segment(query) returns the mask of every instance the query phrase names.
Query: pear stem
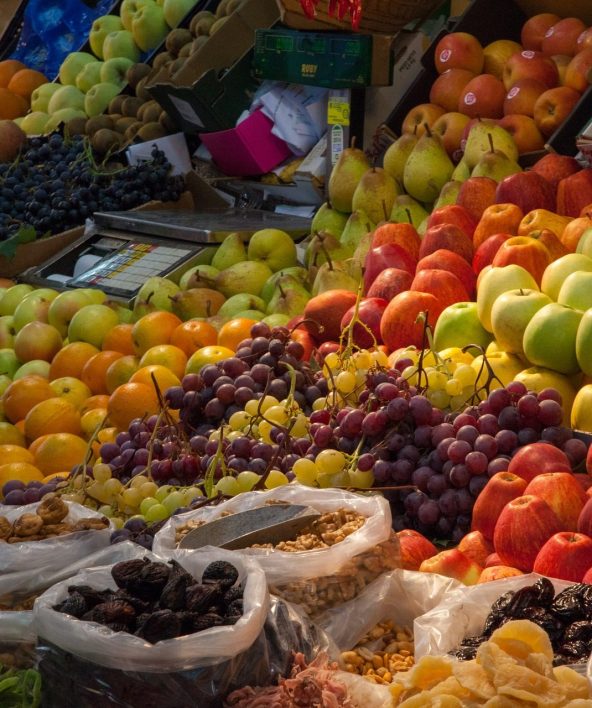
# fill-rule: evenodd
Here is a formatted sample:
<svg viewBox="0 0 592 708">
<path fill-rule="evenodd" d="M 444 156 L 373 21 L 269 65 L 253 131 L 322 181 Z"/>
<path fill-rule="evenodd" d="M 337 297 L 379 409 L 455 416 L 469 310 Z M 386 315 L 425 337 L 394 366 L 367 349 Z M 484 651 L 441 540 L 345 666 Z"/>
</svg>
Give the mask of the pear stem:
<svg viewBox="0 0 592 708">
<path fill-rule="evenodd" d="M 350 143 L 350 148 L 353 149 L 355 148 L 356 139 L 357 139 L 355 135 L 354 135 L 351 140 Z"/>
<path fill-rule="evenodd" d="M 487 133 L 487 135 L 490 147 L 490 151 L 493 152 L 494 152 L 494 147 L 493 138 L 491 133 Z"/>
<path fill-rule="evenodd" d="M 320 247 L 325 256 L 327 260 L 328 266 L 330 271 L 334 271 L 332 260 L 328 251 L 324 244 L 324 239 L 321 235 L 320 233 L 317 235 L 319 239 Z"/>
<path fill-rule="evenodd" d="M 385 221 L 388 221 L 389 215 L 387 212 L 387 208 L 385 199 L 382 199 L 381 202 L 382 202 L 382 206 L 385 219 Z"/>
<path fill-rule="evenodd" d="M 407 208 L 405 208 L 405 212 L 407 216 L 409 223 L 409 224 L 413 225 L 413 222 L 411 213 L 409 209 Z"/>
<path fill-rule="evenodd" d="M 432 132 L 427 122 L 424 122 L 423 126 L 428 137 L 432 137 Z"/>
<path fill-rule="evenodd" d="M 281 297 L 284 298 L 286 297 L 285 291 L 283 289 L 280 283 L 278 281 L 277 285 L 278 289 L 280 292 Z"/>
<path fill-rule="evenodd" d="M 208 318 L 212 316 L 211 312 L 211 308 L 212 304 L 210 300 L 206 301 L 206 310 L 207 316 Z"/>
</svg>

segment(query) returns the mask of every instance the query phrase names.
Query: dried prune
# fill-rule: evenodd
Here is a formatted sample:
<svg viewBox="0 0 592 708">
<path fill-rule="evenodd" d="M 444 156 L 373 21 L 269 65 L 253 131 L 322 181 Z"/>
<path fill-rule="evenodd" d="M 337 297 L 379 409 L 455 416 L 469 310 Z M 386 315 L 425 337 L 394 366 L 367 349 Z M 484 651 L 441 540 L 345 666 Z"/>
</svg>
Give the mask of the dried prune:
<svg viewBox="0 0 592 708">
<path fill-rule="evenodd" d="M 194 623 L 194 632 L 202 631 L 210 628 L 224 624 L 224 619 L 218 615 L 213 613 L 207 613 L 200 616 Z"/>
<path fill-rule="evenodd" d="M 209 564 L 204 570 L 202 576 L 202 583 L 209 580 L 218 581 L 224 588 L 229 588 L 233 586 L 237 580 L 239 575 L 237 568 L 227 561 L 216 561 Z"/>
<path fill-rule="evenodd" d="M 83 596 L 84 599 L 88 608 L 91 609 L 98 604 L 106 602 L 112 598 L 115 594 L 110 590 L 98 590 L 87 585 L 81 585 L 77 586 L 68 586 L 68 593 L 78 593 Z"/>
<path fill-rule="evenodd" d="M 195 628 L 195 623 L 198 622 L 201 616 L 200 614 L 183 610 L 176 612 L 176 616 L 177 616 L 181 624 L 181 629 L 180 634 L 184 635 L 186 634 L 190 634 L 196 631 Z"/>
<path fill-rule="evenodd" d="M 97 605 L 91 610 L 90 615 L 93 621 L 105 625 L 116 623 L 125 625 L 132 628 L 135 625 L 136 613 L 132 605 L 122 600 L 114 600 Z"/>
<path fill-rule="evenodd" d="M 153 608 L 153 603 L 138 598 L 124 590 L 120 589 L 111 595 L 113 599 L 118 599 L 127 602 L 134 607 L 137 615 L 140 615 L 144 613 L 150 613 Z"/>
<path fill-rule="evenodd" d="M 171 567 L 170 574 L 169 578 L 181 576 L 186 577 L 188 581 L 188 585 L 194 584 L 195 580 L 192 575 L 185 570 L 177 561 L 173 559 L 168 562 Z"/>
<path fill-rule="evenodd" d="M 113 579 L 119 588 L 127 590 L 131 590 L 130 586 L 137 582 L 140 576 L 142 570 L 150 561 L 146 558 L 141 559 L 134 559 L 117 563 L 112 567 L 111 572 Z"/>
<path fill-rule="evenodd" d="M 223 601 L 225 605 L 230 605 L 233 601 L 238 599 L 242 599 L 243 595 L 243 588 L 240 586 L 236 586 L 229 588 L 225 593 L 223 597 Z"/>
<path fill-rule="evenodd" d="M 77 618 L 80 618 L 88 612 L 89 608 L 85 599 L 79 592 L 73 592 L 60 603 L 54 606 L 53 610 L 63 613 L 68 614 Z"/>
<path fill-rule="evenodd" d="M 115 623 L 107 623 L 103 626 L 109 627 L 108 628 L 115 632 L 128 632 L 129 634 L 129 627 L 127 624 L 114 622 Z"/>
<path fill-rule="evenodd" d="M 538 593 L 533 584 L 533 586 L 522 587 L 515 592 L 509 604 L 505 610 L 505 614 L 509 615 L 516 618 L 524 609 L 538 606 Z"/>
<path fill-rule="evenodd" d="M 173 574 L 163 589 L 159 601 L 159 607 L 169 609 L 176 611 L 184 609 L 186 605 L 186 590 L 189 584 L 195 581 L 189 574 Z"/>
<path fill-rule="evenodd" d="M 166 609 L 156 611 L 148 617 L 136 631 L 136 635 L 153 644 L 160 641 L 177 637 L 180 633 L 181 629 L 181 622 L 178 616 L 170 610 Z"/>
<path fill-rule="evenodd" d="M 533 587 L 536 591 L 538 596 L 538 604 L 544 607 L 553 601 L 555 594 L 555 590 L 551 581 L 547 577 L 543 577 L 536 581 Z"/>
<path fill-rule="evenodd" d="M 572 664 L 574 659 L 584 662 L 588 660 L 588 655 L 587 644 L 581 641 L 572 641 L 570 642 L 565 642 L 560 646 L 559 651 L 562 655 L 572 658 Z"/>
<path fill-rule="evenodd" d="M 508 591 L 499 597 L 492 605 L 491 609 L 491 613 L 498 613 L 503 614 L 510 605 L 514 596 L 514 591 Z"/>
<path fill-rule="evenodd" d="M 568 626 L 565 630 L 563 637 L 564 642 L 582 641 L 588 645 L 592 642 L 592 624 L 588 621 L 577 621 Z"/>
<path fill-rule="evenodd" d="M 226 617 L 235 616 L 240 617 L 243 613 L 243 602 L 242 598 L 235 600 L 228 605 L 225 615 Z"/>
<path fill-rule="evenodd" d="M 592 610 L 592 586 L 580 584 L 574 584 L 560 592 L 554 599 L 550 607 L 550 611 L 565 622 L 572 623 L 572 622 L 584 619 L 589 616 Z"/>
<path fill-rule="evenodd" d="M 215 584 L 211 585 L 195 584 L 190 586 L 186 590 L 186 607 L 188 611 L 203 613 L 218 602 L 221 597 L 221 592 L 219 586 Z"/>
</svg>

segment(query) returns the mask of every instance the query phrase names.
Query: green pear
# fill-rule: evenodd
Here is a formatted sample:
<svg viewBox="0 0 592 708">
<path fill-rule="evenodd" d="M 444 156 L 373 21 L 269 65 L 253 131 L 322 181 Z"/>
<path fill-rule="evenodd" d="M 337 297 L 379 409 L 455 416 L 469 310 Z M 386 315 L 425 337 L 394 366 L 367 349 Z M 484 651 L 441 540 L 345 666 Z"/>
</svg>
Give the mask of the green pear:
<svg viewBox="0 0 592 708">
<path fill-rule="evenodd" d="M 356 210 L 351 214 L 339 239 L 342 245 L 352 249 L 356 249 L 363 235 L 374 230 L 376 226 L 365 212 L 361 210 Z"/>
<path fill-rule="evenodd" d="M 333 208 L 330 203 L 325 202 L 320 207 L 313 218 L 311 225 L 311 233 L 326 232 L 338 238 L 339 238 L 348 220 L 348 214 L 343 213 Z"/>
<path fill-rule="evenodd" d="M 346 259 L 348 260 L 336 263 L 329 262 L 321 265 L 317 272 L 312 288 L 312 293 L 313 297 L 328 290 L 341 289 L 357 292 L 362 278 L 362 271 L 360 266 L 351 259 Z"/>
<path fill-rule="evenodd" d="M 246 249 L 241 237 L 238 233 L 231 233 L 224 239 L 216 251 L 211 262 L 211 266 L 221 271 L 237 263 L 243 262 L 247 260 L 247 254 Z"/>
<path fill-rule="evenodd" d="M 283 276 L 290 276 L 296 279 L 297 282 L 306 287 L 309 276 L 309 270 L 300 266 L 294 266 L 275 272 L 272 276 L 264 285 L 260 296 L 267 303 L 269 303 L 275 291 L 278 280 Z"/>
<path fill-rule="evenodd" d="M 238 312 L 249 310 L 255 310 L 264 311 L 266 308 L 266 302 L 260 297 L 246 293 L 239 293 L 228 298 L 222 305 L 216 314 L 226 319 L 231 319 L 237 316 Z"/>
<path fill-rule="evenodd" d="M 454 169 L 454 170 L 451 176 L 451 179 L 462 183 L 471 177 L 471 169 L 465 160 L 461 159 Z"/>
<path fill-rule="evenodd" d="M 350 257 L 353 253 L 353 248 L 344 245 L 332 234 L 325 232 L 319 232 L 311 239 L 305 253 L 305 263 L 308 268 L 319 266 L 324 263 L 329 259 L 336 261 L 342 260 Z"/>
<path fill-rule="evenodd" d="M 234 316 L 237 318 L 241 318 L 250 319 L 258 321 L 262 320 L 265 316 L 266 313 L 264 311 L 252 309 L 244 310 L 239 312 Z"/>
<path fill-rule="evenodd" d="M 479 161 L 472 170 L 471 177 L 487 177 L 497 182 L 501 181 L 508 176 L 522 171 L 521 167 L 516 160 L 510 158 L 503 152 L 494 148 L 493 136 L 488 132 L 490 146 L 490 150 L 482 155 Z"/>
<path fill-rule="evenodd" d="M 369 232 L 363 235 L 360 241 L 353 254 L 352 259 L 360 268 L 363 268 L 365 263 L 366 257 L 371 247 L 372 243 L 373 236 L 373 232 Z"/>
<path fill-rule="evenodd" d="M 409 133 L 405 133 L 389 146 L 384 155 L 383 160 L 383 166 L 385 171 L 401 185 L 403 184 L 403 177 L 405 164 L 419 138 L 414 134 Z"/>
<path fill-rule="evenodd" d="M 172 311 L 172 303 L 171 298 L 180 291 L 179 286 L 171 280 L 163 277 L 156 276 L 148 278 L 137 294 L 134 303 L 134 308 L 144 303 L 148 306 L 148 311 L 163 310 Z"/>
<path fill-rule="evenodd" d="M 179 285 L 182 290 L 193 288 L 197 288 L 212 287 L 219 272 L 219 269 L 210 265 L 200 264 L 191 268 L 182 275 L 179 281 Z"/>
<path fill-rule="evenodd" d="M 468 135 L 464 151 L 463 158 L 470 170 L 473 170 L 483 155 L 491 150 L 490 137 L 495 145 L 496 149 L 502 152 L 511 160 L 517 161 L 519 153 L 515 142 L 512 135 L 501 126 L 478 121 L 472 127 Z"/>
<path fill-rule="evenodd" d="M 133 15 L 131 25 L 131 31 L 136 45 L 144 52 L 154 49 L 162 43 L 168 33 L 169 28 L 164 18 L 163 8 L 155 3 L 140 6 Z"/>
<path fill-rule="evenodd" d="M 427 216 L 419 225 L 417 228 L 418 236 L 423 237 L 428 228 L 429 216 Z"/>
<path fill-rule="evenodd" d="M 220 272 L 216 279 L 215 288 L 221 292 L 226 298 L 236 294 L 243 293 L 255 295 L 259 295 L 266 281 L 272 274 L 271 270 L 265 263 L 258 261 L 245 261 L 240 263 L 236 263 L 225 269 Z"/>
<path fill-rule="evenodd" d="M 419 226 L 429 215 L 426 209 L 419 202 L 408 195 L 404 194 L 398 196 L 392 209 L 389 220 L 399 223 L 411 223 L 417 229 Z"/>
<path fill-rule="evenodd" d="M 454 166 L 443 146 L 441 139 L 437 136 L 426 132 L 418 141 L 411 153 L 405 165 L 403 182 L 406 191 L 417 200 L 428 203 L 432 203 L 437 199 L 444 184 L 449 181 L 454 170 Z"/>
<path fill-rule="evenodd" d="M 283 314 L 293 317 L 302 314 L 306 305 L 311 298 L 311 294 L 301 285 L 297 279 L 290 275 L 286 275 L 279 278 L 276 285 L 276 289 L 267 306 L 266 313 L 268 315 L 276 313 Z"/>
<path fill-rule="evenodd" d="M 370 167 L 368 160 L 364 152 L 353 145 L 343 150 L 333 168 L 328 183 L 328 197 L 334 208 L 342 212 L 353 212 L 352 201 L 354 192 L 361 178 Z"/>
<path fill-rule="evenodd" d="M 213 307 L 211 299 L 208 299 L 208 290 L 201 288 L 193 288 L 186 290 L 181 290 L 171 297 L 172 305 L 172 310 L 178 317 L 184 321 L 195 318 L 202 317 L 208 317 L 218 313 Z M 218 296 L 218 293 L 213 294 Z"/>
<path fill-rule="evenodd" d="M 433 209 L 448 205 L 455 204 L 462 185 L 462 183 L 454 180 L 450 180 L 443 186 L 439 196 L 434 205 Z"/>
<path fill-rule="evenodd" d="M 352 199 L 353 210 L 363 210 L 373 222 L 377 224 L 388 219 L 396 197 L 401 193 L 398 183 L 382 168 L 373 167 L 366 171 L 357 186 Z"/>
<path fill-rule="evenodd" d="M 270 326 L 270 327 L 283 326 L 287 325 L 291 318 L 286 315 L 278 313 L 274 313 L 274 314 L 266 316 L 261 320 Z"/>
</svg>

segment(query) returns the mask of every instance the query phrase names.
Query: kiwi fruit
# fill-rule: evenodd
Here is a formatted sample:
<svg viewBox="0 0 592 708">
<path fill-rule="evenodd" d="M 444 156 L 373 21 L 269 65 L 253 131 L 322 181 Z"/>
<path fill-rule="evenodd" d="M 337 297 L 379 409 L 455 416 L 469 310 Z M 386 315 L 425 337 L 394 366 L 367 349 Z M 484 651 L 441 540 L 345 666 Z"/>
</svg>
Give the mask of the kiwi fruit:
<svg viewBox="0 0 592 708">
<path fill-rule="evenodd" d="M 241 5 L 243 0 L 229 0 L 225 8 L 225 14 L 228 16 L 232 15 L 235 11 Z"/>
<path fill-rule="evenodd" d="M 230 0 L 220 0 L 215 12 L 217 18 L 222 18 L 220 17 L 226 16 L 227 12 L 226 10 L 228 3 L 229 5 Z"/>
<path fill-rule="evenodd" d="M 185 63 L 186 59 L 185 57 L 179 57 L 173 62 L 169 68 L 171 77 L 173 75 L 183 67 Z"/>
<path fill-rule="evenodd" d="M 115 122 L 114 130 L 122 135 L 124 135 L 128 127 L 138 121 L 133 117 L 123 116 Z"/>
<path fill-rule="evenodd" d="M 210 17 L 202 18 L 202 20 L 196 24 L 195 28 L 196 30 L 196 36 L 209 35 L 211 31 L 211 27 L 215 24 L 218 18 L 214 16 Z"/>
<path fill-rule="evenodd" d="M 109 152 L 112 152 L 120 148 L 123 141 L 122 135 L 116 131 L 105 128 L 102 128 L 93 134 L 91 140 L 91 144 L 94 150 L 103 155 Z"/>
<path fill-rule="evenodd" d="M 181 28 L 175 28 L 170 31 L 167 36 L 165 42 L 165 46 L 167 51 L 175 56 L 179 54 L 180 49 L 187 43 L 192 41 L 193 36 L 189 29 Z"/>
<path fill-rule="evenodd" d="M 162 110 L 159 104 L 155 101 L 149 101 L 142 106 L 137 115 L 137 119 L 142 121 L 144 124 L 157 121 L 160 114 Z"/>
<path fill-rule="evenodd" d="M 190 42 L 182 46 L 178 54 L 178 58 L 184 58 L 188 57 L 191 53 L 191 48 L 193 40 Z"/>
<path fill-rule="evenodd" d="M 202 47 L 206 44 L 209 37 L 208 35 L 200 35 L 194 39 L 191 45 L 191 54 L 193 54 Z"/>
<path fill-rule="evenodd" d="M 161 138 L 166 136 L 166 132 L 159 122 L 151 122 L 145 124 L 138 130 L 137 135 L 141 140 L 146 141 Z"/>
<path fill-rule="evenodd" d="M 152 71 L 152 67 L 148 64 L 144 63 L 138 63 L 131 66 L 127 69 L 125 77 L 128 83 L 134 90 L 139 81 L 146 76 Z"/>
<path fill-rule="evenodd" d="M 131 142 L 135 137 L 140 128 L 143 126 L 142 122 L 136 120 L 131 124 L 127 128 L 124 133 L 124 140 L 127 142 Z"/>
<path fill-rule="evenodd" d="M 77 117 L 71 119 L 67 121 L 64 127 L 64 132 L 70 136 L 77 135 L 84 135 L 87 118 L 81 117 Z"/>
<path fill-rule="evenodd" d="M 153 68 L 157 69 L 162 67 L 168 62 L 174 60 L 175 57 L 168 51 L 164 51 L 156 55 L 153 60 Z"/>
<path fill-rule="evenodd" d="M 198 34 L 196 27 L 201 20 L 205 18 L 213 18 L 214 21 L 216 16 L 212 13 L 208 11 L 200 11 L 195 14 L 191 20 L 189 28 L 191 33 L 195 36 Z"/>
<path fill-rule="evenodd" d="M 144 101 L 149 101 L 151 97 L 150 94 L 146 88 L 146 86 L 150 78 L 148 75 L 139 81 L 135 88 L 136 96 L 140 99 Z"/>
<path fill-rule="evenodd" d="M 129 97 L 124 94 L 119 94 L 113 98 L 110 102 L 108 108 L 108 113 L 113 114 L 122 113 L 122 106 L 127 97 Z"/>
<path fill-rule="evenodd" d="M 109 115 L 101 114 L 103 115 L 94 116 L 87 119 L 85 126 L 85 133 L 90 136 L 102 129 L 106 129 L 113 130 L 113 118 Z"/>
<path fill-rule="evenodd" d="M 228 16 L 223 16 L 216 20 L 216 21 L 210 28 L 210 36 L 212 36 L 226 23 L 229 18 Z"/>
<path fill-rule="evenodd" d="M 158 120 L 160 124 L 167 133 L 173 133 L 177 131 L 177 127 L 166 111 L 162 110 Z"/>
<path fill-rule="evenodd" d="M 128 96 L 124 101 L 122 105 L 122 115 L 130 117 L 136 117 L 137 113 L 139 109 L 144 103 L 143 99 L 136 97 Z"/>
</svg>

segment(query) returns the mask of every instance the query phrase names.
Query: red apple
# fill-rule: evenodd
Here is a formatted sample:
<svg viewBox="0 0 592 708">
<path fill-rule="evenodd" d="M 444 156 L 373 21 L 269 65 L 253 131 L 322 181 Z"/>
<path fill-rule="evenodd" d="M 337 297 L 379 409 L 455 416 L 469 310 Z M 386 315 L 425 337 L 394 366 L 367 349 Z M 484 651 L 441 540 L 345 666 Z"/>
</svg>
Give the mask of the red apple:
<svg viewBox="0 0 592 708">
<path fill-rule="evenodd" d="M 495 256 L 501 245 L 511 237 L 511 235 L 500 233 L 489 237 L 476 249 L 472 265 L 473 272 L 478 275 L 485 267 L 491 265 Z"/>
<path fill-rule="evenodd" d="M 460 280 L 451 272 L 447 270 L 437 269 L 425 269 L 417 272 L 414 278 L 410 290 L 430 293 L 436 297 L 442 305 L 443 309 L 458 302 L 468 302 L 471 298 Z"/>
<path fill-rule="evenodd" d="M 417 261 L 402 247 L 394 243 L 386 243 L 383 245 L 369 250 L 364 263 L 364 291 L 367 293 L 370 287 L 380 272 L 387 268 L 398 268 L 407 271 L 412 274 L 414 273 Z"/>
<path fill-rule="evenodd" d="M 539 151 L 543 149 L 545 143 L 544 138 L 533 118 L 518 114 L 508 114 L 499 120 L 499 125 L 509 132 L 512 136 L 520 154 Z"/>
<path fill-rule="evenodd" d="M 452 111 L 444 114 L 437 119 L 431 128 L 432 132 L 440 136 L 443 146 L 450 157 L 454 156 L 461 148 L 461 141 L 466 126 L 470 119 L 466 116 L 456 111 Z"/>
<path fill-rule="evenodd" d="M 457 110 L 460 97 L 469 81 L 477 75 L 464 69 L 454 68 L 445 71 L 439 75 L 430 88 L 429 99 L 431 103 L 441 106 L 448 112 L 452 112 Z"/>
<path fill-rule="evenodd" d="M 421 259 L 417 264 L 416 273 L 422 270 L 429 269 L 439 269 L 448 271 L 454 274 L 459 280 L 470 297 L 475 293 L 476 277 L 472 267 L 468 264 L 466 260 L 456 253 L 446 249 L 438 249 L 438 250 Z"/>
<path fill-rule="evenodd" d="M 559 237 L 551 230 L 547 228 L 532 231 L 527 234 L 529 237 L 538 240 L 547 250 L 549 254 L 551 262 L 560 258 L 570 252 L 563 244 Z"/>
<path fill-rule="evenodd" d="M 558 518 L 564 530 L 569 531 L 575 531 L 578 526 L 578 518 L 587 500 L 585 492 L 579 483 L 571 473 L 561 472 L 552 472 L 537 475 L 529 482 L 525 493 L 535 495 L 547 502 Z"/>
<path fill-rule="evenodd" d="M 542 134 L 547 137 L 553 134 L 562 124 L 572 111 L 580 99 L 581 95 L 579 91 L 567 86 L 559 86 L 548 90 L 541 94 L 537 100 L 534 107 L 534 119 L 537 126 Z M 592 50 L 589 51 L 592 59 Z"/>
<path fill-rule="evenodd" d="M 560 235 L 561 242 L 568 252 L 576 252 L 579 241 L 585 231 L 592 227 L 592 212 L 588 212 L 589 215 L 580 216 L 571 220 L 565 227 L 563 231 Z"/>
<path fill-rule="evenodd" d="M 424 326 L 419 315 L 428 312 L 428 323 L 434 326 L 443 308 L 439 300 L 430 294 L 417 291 L 406 291 L 395 296 L 388 305 L 383 315 L 381 323 L 381 333 L 382 339 L 388 350 L 392 351 L 401 347 L 411 346 L 422 347 Z"/>
<path fill-rule="evenodd" d="M 592 47 L 592 26 L 582 32 L 578 38 L 576 44 L 577 52 L 581 52 L 585 49 Z"/>
<path fill-rule="evenodd" d="M 501 561 L 498 554 L 494 552 L 487 557 L 486 561 L 485 568 L 496 567 L 494 566 L 499 566 L 501 565 Z"/>
<path fill-rule="evenodd" d="M 588 449 L 585 465 L 586 465 L 586 470 L 590 476 L 591 474 L 592 476 L 592 444 Z"/>
<path fill-rule="evenodd" d="M 410 529 L 404 529 L 396 533 L 399 540 L 402 568 L 406 570 L 417 571 L 423 561 L 434 556 L 438 553 L 438 549 L 427 538 L 417 531 Z"/>
<path fill-rule="evenodd" d="M 402 123 L 401 132 L 415 134 L 418 138 L 426 132 L 426 123 L 430 129 L 437 119 L 446 112 L 442 107 L 431 103 L 425 103 L 416 106 L 409 110 Z"/>
<path fill-rule="evenodd" d="M 325 358 L 328 354 L 333 353 L 340 352 L 342 349 L 341 345 L 335 341 L 326 341 L 319 345 L 319 346 L 315 351 L 315 358 L 321 367 Z"/>
<path fill-rule="evenodd" d="M 436 225 L 427 229 L 421 243 L 419 257 L 421 259 L 439 249 L 444 249 L 452 251 L 464 258 L 468 263 L 472 263 L 473 251 L 472 241 L 458 225 L 445 223 Z"/>
<path fill-rule="evenodd" d="M 515 236 L 504 242 L 497 251 L 492 263 L 493 267 L 501 267 L 513 264 L 521 266 L 531 274 L 540 287 L 543 274 L 545 270 L 551 261 L 550 254 L 544 245 L 536 239 L 526 236 Z"/>
<path fill-rule="evenodd" d="M 486 209 L 494 203 L 497 186 L 497 182 L 489 177 L 476 176 L 468 178 L 461 186 L 457 199 L 457 205 L 464 207 L 474 220 L 478 223 Z"/>
<path fill-rule="evenodd" d="M 592 168 L 587 168 L 579 171 L 572 175 L 561 180 L 558 185 L 557 190 L 557 213 L 575 218 L 579 216 L 582 209 L 592 202 Z"/>
<path fill-rule="evenodd" d="M 367 292 L 367 296 L 371 298 L 382 298 L 388 302 L 393 299 L 396 295 L 410 289 L 414 277 L 408 271 L 396 268 L 386 268 L 377 276 Z"/>
<path fill-rule="evenodd" d="M 305 325 L 307 330 L 318 344 L 328 341 L 338 341 L 341 334 L 341 320 L 346 311 L 355 303 L 357 298 L 356 294 L 350 291 L 341 289 L 335 289 L 326 291 L 311 298 L 307 303 L 304 310 L 304 317 L 307 321 Z"/>
<path fill-rule="evenodd" d="M 308 331 L 302 325 L 301 327 L 297 327 L 291 330 L 290 338 L 295 341 L 299 342 L 303 346 L 304 350 L 302 357 L 302 361 L 310 361 L 316 345 L 314 340 Z"/>
<path fill-rule="evenodd" d="M 523 47 L 519 44 L 511 40 L 503 39 L 492 41 L 484 49 L 484 60 L 483 73 L 488 73 L 494 75 L 497 79 L 502 79 L 504 66 L 508 60 L 514 53 L 522 51 Z"/>
<path fill-rule="evenodd" d="M 445 71 L 453 68 L 464 69 L 472 72 L 477 75 L 482 71 L 484 59 L 483 49 L 478 39 L 470 34 L 462 32 L 447 33 L 436 45 L 434 56 L 436 69 L 440 75 Z"/>
<path fill-rule="evenodd" d="M 559 77 L 559 73 L 556 65 L 550 57 L 540 52 L 531 50 L 524 50 L 513 55 L 509 58 L 504 68 L 503 77 L 503 82 L 507 91 L 521 79 L 531 78 L 542 83 L 548 88 L 552 88 L 558 84 Z"/>
<path fill-rule="evenodd" d="M 541 175 L 556 189 L 561 179 L 569 176 L 581 170 L 581 165 L 572 157 L 555 153 L 549 153 L 542 157 L 532 166 L 531 170 Z"/>
<path fill-rule="evenodd" d="M 503 564 L 511 566 L 527 572 L 532 570 L 537 554 L 551 536 L 562 530 L 561 525 L 555 514 L 545 501 L 533 495 L 523 495 L 507 503 L 501 512 L 495 527 L 493 542 L 495 550 L 498 554 Z"/>
<path fill-rule="evenodd" d="M 586 26 L 579 18 L 573 17 L 566 17 L 557 22 L 548 29 L 542 41 L 541 48 L 542 52 L 548 56 L 562 54 L 573 56 L 577 50 L 577 41 L 581 34 L 586 30 Z"/>
<path fill-rule="evenodd" d="M 358 310 L 358 318 L 362 324 L 356 322 L 353 326 L 352 338 L 354 344 L 360 348 L 370 348 L 381 343 L 380 328 L 380 324 L 382 316 L 388 304 L 385 299 L 374 297 L 368 297 L 361 299 Z M 356 307 L 354 304 L 343 316 L 341 322 L 341 329 L 343 332 L 353 319 Z"/>
<path fill-rule="evenodd" d="M 519 226 L 524 216 L 522 210 L 516 205 L 512 203 L 502 203 L 491 205 L 485 209 L 479 221 L 473 236 L 473 241 L 475 248 L 478 248 L 485 240 L 494 235 L 499 234 L 517 235 Z"/>
<path fill-rule="evenodd" d="M 592 529 L 592 497 L 585 493 L 586 501 L 579 515 L 576 530 L 580 533 L 591 535 Z"/>
<path fill-rule="evenodd" d="M 565 85 L 565 78 L 568 66 L 572 59 L 572 57 L 565 55 L 553 55 L 551 58 L 556 65 L 559 73 L 559 85 Z"/>
<path fill-rule="evenodd" d="M 505 578 L 523 575 L 523 572 L 513 567 L 500 565 L 486 567 L 484 568 L 478 581 L 478 584 L 499 580 Z"/>
<path fill-rule="evenodd" d="M 509 472 L 498 472 L 492 476 L 477 498 L 473 508 L 471 529 L 482 533 L 485 538 L 491 541 L 493 539 L 495 527 L 499 516 L 508 502 L 524 494 L 527 485 L 526 481 L 516 475 Z"/>
<path fill-rule="evenodd" d="M 557 533 L 550 537 L 537 554 L 533 567 L 533 571 L 539 574 L 564 580 L 580 583 L 592 565 L 592 538 L 580 533 L 566 531 Z"/>
<path fill-rule="evenodd" d="M 467 585 L 472 585 L 476 584 L 482 571 L 482 568 L 460 551 L 456 549 L 450 549 L 441 552 L 434 556 L 422 562 L 419 568 L 420 572 L 436 573 L 453 578 Z"/>
<path fill-rule="evenodd" d="M 513 114 L 521 114 L 530 116 L 534 116 L 534 106 L 539 96 L 547 90 L 546 85 L 535 79 L 524 78 L 517 81 L 508 91 L 505 98 L 503 108 L 504 115 Z"/>
<path fill-rule="evenodd" d="M 583 472 L 579 473 L 575 472 L 577 473 L 573 473 L 574 478 L 578 481 L 582 488 L 586 492 L 592 485 L 592 477 L 588 474 Z"/>
<path fill-rule="evenodd" d="M 508 471 L 516 475 L 529 482 L 537 475 L 552 472 L 564 472 L 571 473 L 571 466 L 567 457 L 560 449 L 548 443 L 542 442 L 536 442 L 519 448 L 510 461 Z"/>
<path fill-rule="evenodd" d="M 448 205 L 435 209 L 430 215 L 427 222 L 427 228 L 444 223 L 454 224 L 461 228 L 468 237 L 472 239 L 478 221 L 474 219 L 466 208 L 460 205 L 456 204 L 454 205 Z"/>
<path fill-rule="evenodd" d="M 542 42 L 548 30 L 561 19 L 558 15 L 550 13 L 540 13 L 528 19 L 524 24 L 521 30 L 521 42 L 525 49 L 540 51 L 542 46 Z"/>
<path fill-rule="evenodd" d="M 490 540 L 485 538 L 480 531 L 472 531 L 464 536 L 461 540 L 457 548 L 469 558 L 482 567 L 484 567 L 489 555 L 494 552 L 493 546 Z"/>
<path fill-rule="evenodd" d="M 514 202 L 525 214 L 534 209 L 546 209 L 554 213 L 556 206 L 554 187 L 538 173 L 530 171 L 526 171 L 505 177 L 498 185 L 496 193 L 496 203 Z"/>
<path fill-rule="evenodd" d="M 480 74 L 467 83 L 461 93 L 458 102 L 458 111 L 472 118 L 480 117 L 497 119 L 503 117 L 503 107 L 506 94 L 506 90 L 501 80 L 490 74 Z"/>
<path fill-rule="evenodd" d="M 588 77 L 592 68 L 592 46 L 579 52 L 575 55 L 567 67 L 565 74 L 565 86 L 573 89 L 582 94 L 590 85 Z"/>
<path fill-rule="evenodd" d="M 375 248 L 390 243 L 394 243 L 404 248 L 415 261 L 418 261 L 421 239 L 413 225 L 406 223 L 401 223 L 387 222 L 378 226 L 374 231 L 371 242 L 371 248 Z"/>
</svg>

